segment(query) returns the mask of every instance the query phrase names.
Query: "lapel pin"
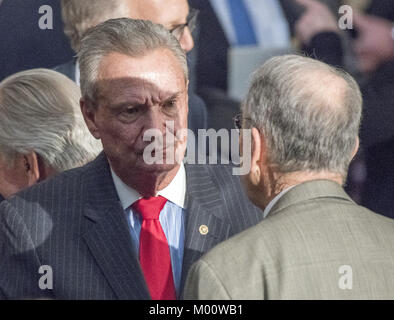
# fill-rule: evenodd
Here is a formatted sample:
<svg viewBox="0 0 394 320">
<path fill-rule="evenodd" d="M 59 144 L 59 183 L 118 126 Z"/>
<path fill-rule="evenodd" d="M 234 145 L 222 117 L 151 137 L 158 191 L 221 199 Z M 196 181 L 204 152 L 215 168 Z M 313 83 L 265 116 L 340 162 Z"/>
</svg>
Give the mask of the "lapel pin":
<svg viewBox="0 0 394 320">
<path fill-rule="evenodd" d="M 199 227 L 199 231 L 201 235 L 205 235 L 208 234 L 209 231 L 208 226 L 204 225 L 202 225 Z"/>
</svg>

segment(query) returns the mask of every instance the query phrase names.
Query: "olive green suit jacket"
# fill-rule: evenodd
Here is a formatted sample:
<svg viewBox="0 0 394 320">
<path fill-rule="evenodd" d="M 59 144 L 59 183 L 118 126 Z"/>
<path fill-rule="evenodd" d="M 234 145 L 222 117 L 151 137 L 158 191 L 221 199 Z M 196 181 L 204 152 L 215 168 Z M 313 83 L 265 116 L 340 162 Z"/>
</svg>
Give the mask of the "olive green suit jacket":
<svg viewBox="0 0 394 320">
<path fill-rule="evenodd" d="M 326 180 L 318 180 L 298 185 L 286 193 L 274 206 L 266 219 L 257 225 L 218 245 L 194 264 L 189 273 L 184 295 L 184 299 L 394 299 L 394 220 L 381 216 L 355 204 L 337 183 Z"/>
</svg>

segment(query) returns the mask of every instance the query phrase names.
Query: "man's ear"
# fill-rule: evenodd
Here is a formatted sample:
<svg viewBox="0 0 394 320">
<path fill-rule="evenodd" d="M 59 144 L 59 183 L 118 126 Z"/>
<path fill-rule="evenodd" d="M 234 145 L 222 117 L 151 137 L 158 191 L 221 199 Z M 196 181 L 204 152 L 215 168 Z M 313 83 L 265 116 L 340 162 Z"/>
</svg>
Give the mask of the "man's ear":
<svg viewBox="0 0 394 320">
<path fill-rule="evenodd" d="M 80 100 L 80 104 L 81 110 L 82 113 L 86 124 L 88 128 L 91 133 L 96 139 L 100 139 L 100 135 L 96 123 L 95 111 L 91 104 L 93 104 L 91 102 L 86 100 L 82 97 Z"/>
<path fill-rule="evenodd" d="M 350 159 L 353 159 L 356 155 L 359 149 L 359 136 L 358 138 L 357 136 L 356 141 L 355 147 L 352 154 L 352 158 Z"/>
<path fill-rule="evenodd" d="M 35 184 L 41 179 L 43 179 L 42 175 L 44 174 L 45 170 L 40 166 L 39 159 L 38 155 L 33 151 L 32 151 L 27 154 L 23 155 L 22 159 L 23 171 L 25 174 L 26 179 L 27 187 L 29 187 Z"/>
<path fill-rule="evenodd" d="M 26 186 L 24 187 L 29 187 L 43 180 L 47 179 L 47 178 L 56 174 L 56 170 L 47 165 L 43 159 L 35 152 L 31 150 L 28 154 L 22 155 L 21 162 L 22 168 L 25 178 L 25 182 Z"/>
<path fill-rule="evenodd" d="M 249 176 L 249 178 L 252 184 L 256 186 L 259 185 L 261 176 L 261 162 L 263 154 L 263 149 L 265 146 L 265 142 L 262 135 L 259 130 L 253 127 L 251 130 L 252 141 L 251 152 L 251 166 Z"/>
</svg>

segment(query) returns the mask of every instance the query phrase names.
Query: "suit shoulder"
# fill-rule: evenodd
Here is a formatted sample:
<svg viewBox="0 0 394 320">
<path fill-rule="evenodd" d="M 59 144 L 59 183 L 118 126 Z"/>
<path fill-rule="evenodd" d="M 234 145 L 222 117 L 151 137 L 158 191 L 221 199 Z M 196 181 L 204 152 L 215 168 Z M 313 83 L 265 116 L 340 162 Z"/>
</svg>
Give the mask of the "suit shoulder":
<svg viewBox="0 0 394 320">
<path fill-rule="evenodd" d="M 216 165 L 206 164 L 195 164 L 191 165 L 186 165 L 187 176 L 191 181 L 205 180 L 207 175 L 219 190 L 228 190 L 232 192 L 235 192 L 243 197 L 246 197 L 243 190 L 239 176 L 233 174 L 234 167 L 229 165 L 215 164 Z"/>
<path fill-rule="evenodd" d="M 20 202 L 39 203 L 53 201 L 54 199 L 63 198 L 67 199 L 72 193 L 80 192 L 83 185 L 82 181 L 84 174 L 86 171 L 86 166 L 68 170 L 57 174 L 54 176 L 19 192 L 9 199 L 10 204 L 14 204 Z"/>
</svg>

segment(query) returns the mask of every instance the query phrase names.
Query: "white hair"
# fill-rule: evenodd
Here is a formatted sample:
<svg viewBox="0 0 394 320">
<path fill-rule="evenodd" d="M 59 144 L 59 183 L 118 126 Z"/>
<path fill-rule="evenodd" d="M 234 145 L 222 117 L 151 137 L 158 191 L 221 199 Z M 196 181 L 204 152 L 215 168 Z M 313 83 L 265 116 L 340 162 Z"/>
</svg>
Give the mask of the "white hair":
<svg viewBox="0 0 394 320">
<path fill-rule="evenodd" d="M 273 58 L 268 61 L 254 73 L 248 94 L 243 104 L 243 118 L 248 120 L 265 134 L 270 152 L 270 160 L 277 165 L 282 173 L 286 173 L 298 171 L 327 171 L 340 174 L 345 177 L 357 143 L 362 111 L 362 97 L 359 87 L 353 78 L 348 74 L 319 61 L 306 57 L 294 55 L 287 55 Z"/>
<path fill-rule="evenodd" d="M 100 23 L 109 19 L 125 17 L 129 17 L 129 7 L 127 2 L 131 0 L 61 0 L 61 6 L 62 18 L 64 25 L 64 32 L 69 39 L 71 46 L 76 53 L 79 49 L 81 40 L 86 31 Z"/>
<path fill-rule="evenodd" d="M 157 49 L 162 48 L 170 50 L 182 68 L 186 82 L 188 78 L 188 69 L 186 55 L 182 49 L 177 39 L 167 30 L 161 25 L 155 24 L 146 20 L 137 20 L 125 18 L 112 19 L 102 23 L 88 31 L 82 40 L 80 50 L 78 53 L 78 59 L 80 67 L 80 79 L 82 96 L 91 102 L 95 102 L 96 98 L 96 86 L 98 78 L 98 71 L 101 59 L 113 52 L 124 54 L 133 57 L 141 57 Z"/>
<path fill-rule="evenodd" d="M 0 85 L 0 153 L 11 164 L 17 154 L 26 154 L 33 151 L 40 155 L 48 165 L 58 172 L 80 166 L 94 159 L 102 149 L 101 142 L 95 140 L 88 130 L 79 107 L 80 91 L 77 85 L 66 77 L 55 71 L 44 69 L 33 69 L 17 73 L 3 80 Z"/>
</svg>

